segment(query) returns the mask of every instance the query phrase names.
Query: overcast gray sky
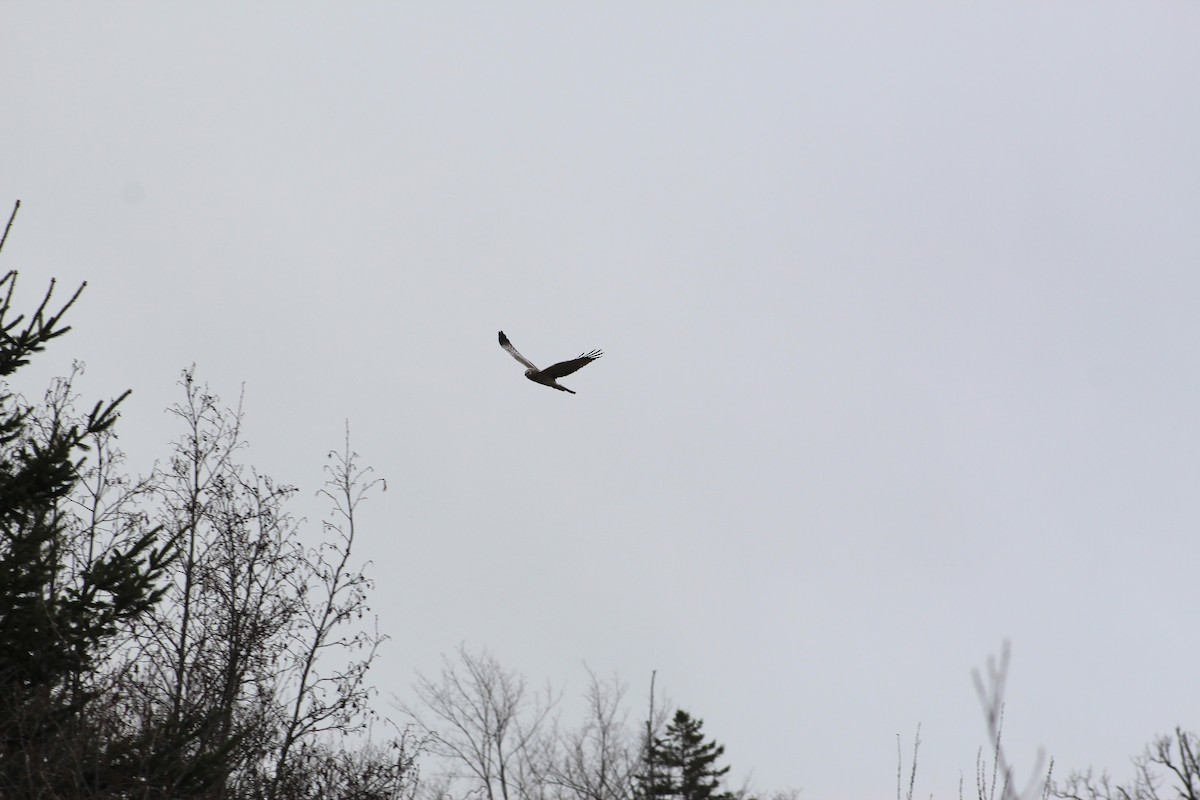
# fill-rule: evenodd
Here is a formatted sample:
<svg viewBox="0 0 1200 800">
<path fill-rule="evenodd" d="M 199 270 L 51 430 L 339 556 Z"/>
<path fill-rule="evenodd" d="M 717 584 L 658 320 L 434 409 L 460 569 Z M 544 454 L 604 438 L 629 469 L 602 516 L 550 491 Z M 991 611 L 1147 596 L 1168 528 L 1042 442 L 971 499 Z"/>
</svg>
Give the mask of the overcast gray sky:
<svg viewBox="0 0 1200 800">
<path fill-rule="evenodd" d="M 27 392 L 80 357 L 92 399 L 132 388 L 120 440 L 139 467 L 165 455 L 179 371 L 188 365 L 231 403 L 245 382 L 250 461 L 304 490 L 304 512 L 319 517 L 319 471 L 349 418 L 356 448 L 390 485 L 368 503 L 361 554 L 374 560 L 381 629 L 393 637 L 375 674 L 383 706 L 461 641 L 575 695 L 591 669 L 623 676 L 639 709 L 653 668 L 669 697 L 703 719 L 735 770 L 766 789 L 804 786 L 806 798 L 876 799 L 895 790 L 896 736 L 924 726 L 917 795 L 954 798 L 986 735 L 969 674 L 1008 637 L 1014 646 L 1007 723 L 1010 754 L 1023 776 L 1043 746 L 1061 774 L 1092 763 L 1128 775 L 1128 757 L 1171 726 L 1200 727 L 1197 496 L 1200 473 L 1200 6 L 1193 2 L 913 3 L 72 4 L 8 2 L 0 13 L 0 206 L 24 201 L 0 267 L 22 270 L 22 297 L 32 303 L 49 277 L 89 284 L 71 333 L 22 378 Z M 539 365 L 603 347 L 606 357 L 566 380 L 575 397 L 531 384 L 495 341 L 500 328 Z"/>
</svg>

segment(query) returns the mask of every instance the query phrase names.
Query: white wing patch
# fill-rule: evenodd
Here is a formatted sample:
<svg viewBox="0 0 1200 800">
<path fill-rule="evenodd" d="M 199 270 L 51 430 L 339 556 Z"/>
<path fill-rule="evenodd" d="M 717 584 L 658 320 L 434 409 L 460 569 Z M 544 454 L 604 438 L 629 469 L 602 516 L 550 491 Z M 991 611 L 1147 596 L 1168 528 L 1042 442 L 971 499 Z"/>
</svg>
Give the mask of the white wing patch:
<svg viewBox="0 0 1200 800">
<path fill-rule="evenodd" d="M 538 368 L 521 354 L 512 344 L 508 339 L 504 332 L 500 330 L 499 335 L 499 342 L 501 347 L 507 351 L 519 362 L 530 369 L 537 370 Z"/>
</svg>

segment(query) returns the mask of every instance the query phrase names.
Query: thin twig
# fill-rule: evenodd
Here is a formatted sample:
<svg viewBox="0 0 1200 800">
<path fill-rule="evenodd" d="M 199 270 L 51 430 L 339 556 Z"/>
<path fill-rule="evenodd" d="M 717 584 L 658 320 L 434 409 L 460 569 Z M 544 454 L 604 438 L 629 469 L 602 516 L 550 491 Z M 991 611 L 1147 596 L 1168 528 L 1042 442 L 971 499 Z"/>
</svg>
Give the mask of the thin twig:
<svg viewBox="0 0 1200 800">
<path fill-rule="evenodd" d="M 14 221 L 20 206 L 20 200 L 18 199 L 15 203 L 13 210 L 11 213 L 3 235 L 0 239 L 0 250 L 2 250 Z"/>
</svg>

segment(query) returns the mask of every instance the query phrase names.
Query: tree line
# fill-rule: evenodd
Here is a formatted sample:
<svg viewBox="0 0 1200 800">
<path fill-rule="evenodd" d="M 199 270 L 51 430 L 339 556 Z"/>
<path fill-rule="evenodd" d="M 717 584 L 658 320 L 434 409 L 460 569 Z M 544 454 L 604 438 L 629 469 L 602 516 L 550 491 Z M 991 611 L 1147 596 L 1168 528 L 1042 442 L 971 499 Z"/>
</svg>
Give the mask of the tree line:
<svg viewBox="0 0 1200 800">
<path fill-rule="evenodd" d="M 81 412 L 74 384 L 82 368 L 54 381 L 39 402 L 28 402 L 8 388 L 8 377 L 70 328 L 62 321 L 84 287 L 52 311 L 54 283 L 32 315 L 13 314 L 17 273 L 0 279 L 0 587 L 0 798 L 404 798 L 485 795 L 490 800 L 545 798 L 592 800 L 733 800 L 721 787 L 723 747 L 703 739 L 700 720 L 679 709 L 663 730 L 657 720 L 637 745 L 616 718 L 623 688 L 593 680 L 591 717 L 569 733 L 547 725 L 550 702 L 528 719 L 524 679 L 463 648 L 438 681 L 420 679 L 405 728 L 380 720 L 392 734 L 382 739 L 352 736 L 373 730 L 377 698 L 365 678 L 384 636 L 367 627 L 371 581 L 353 560 L 357 508 L 373 489 L 387 487 L 361 465 L 348 440 L 331 455 L 322 494 L 331 508 L 317 546 L 305 547 L 286 504 L 296 491 L 242 464 L 242 411 L 227 407 L 188 368 L 179 380 L 182 399 L 169 409 L 181 429 L 166 463 L 139 480 L 124 474 L 115 429 L 122 397 Z M 448 768 L 420 783 L 417 755 Z"/>
<path fill-rule="evenodd" d="M 435 676 L 420 674 L 396 721 L 383 717 L 368 675 L 382 641 L 368 602 L 373 583 L 354 554 L 359 506 L 387 485 L 362 463 L 348 439 L 330 453 L 321 494 L 328 507 L 316 545 L 307 543 L 288 503 L 297 491 L 244 464 L 241 403 L 229 407 L 188 368 L 179 377 L 179 401 L 168 410 L 180 430 L 164 462 L 142 478 L 126 474 L 116 431 L 122 397 L 85 405 L 77 393 L 78 365 L 31 401 L 11 388 L 10 378 L 71 328 L 64 321 L 85 287 L 56 302 L 54 281 L 28 314 L 14 306 L 17 272 L 0 276 L 0 798 L 295 800 L 334 798 L 371 800 L 753 800 L 760 793 L 728 786 L 724 747 L 705 733 L 702 718 L 656 699 L 653 678 L 647 707 L 634 715 L 621 680 L 589 674 L 584 718 L 569 726 L 557 715 L 558 692 L 537 690 L 486 652 L 460 647 Z M 1086 771 L 1019 791 L 1001 752 L 998 719 L 1003 687 L 980 691 L 995 734 L 992 781 L 977 780 L 979 800 L 1008 800 L 1038 791 L 1076 800 L 1200 800 L 1200 738 L 1180 729 L 1151 743 L 1128 784 Z M 768 793 L 771 800 L 794 800 L 797 790 Z M 914 751 L 909 798 L 917 775 Z"/>
<path fill-rule="evenodd" d="M 724 800 L 720 745 L 696 743 L 702 722 L 683 711 L 636 746 L 614 718 L 620 698 L 594 683 L 597 717 L 571 733 L 549 724 L 549 705 L 531 726 L 524 717 L 523 682 L 484 655 L 460 654 L 475 694 L 452 692 L 422 679 L 415 688 L 421 710 L 409 709 L 399 723 L 378 715 L 379 698 L 366 678 L 385 636 L 375 627 L 368 599 L 373 584 L 354 555 L 359 507 L 373 492 L 387 489 L 351 448 L 349 437 L 329 457 L 321 495 L 329 506 L 316 545 L 306 542 L 288 504 L 297 491 L 244 464 L 241 403 L 228 407 L 189 367 L 179 377 L 179 401 L 168 409 L 179 431 L 165 459 L 143 478 L 127 475 L 116 432 L 123 396 L 84 406 L 76 390 L 81 364 L 31 401 L 11 388 L 11 377 L 71 329 L 65 320 L 86 286 L 57 301 L 54 280 L 29 314 L 16 308 L 17 272 L 0 276 L 0 798 L 253 798 L 267 800 L 467 797 Z M 457 716 L 481 702 L 479 720 Z M 654 768 L 643 774 L 635 765 L 644 759 Z M 12 227 L 12 216 L 0 241 L 1 251 Z M 422 781 L 418 758 L 430 768 Z M 475 780 L 457 780 L 463 769 Z"/>
</svg>

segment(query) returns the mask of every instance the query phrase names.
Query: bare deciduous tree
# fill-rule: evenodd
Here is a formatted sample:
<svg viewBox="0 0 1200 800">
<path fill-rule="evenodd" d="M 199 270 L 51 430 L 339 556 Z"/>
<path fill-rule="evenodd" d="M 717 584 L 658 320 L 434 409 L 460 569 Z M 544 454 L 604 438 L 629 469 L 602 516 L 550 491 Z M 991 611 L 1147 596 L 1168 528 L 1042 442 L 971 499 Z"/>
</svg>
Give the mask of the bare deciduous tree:
<svg viewBox="0 0 1200 800">
<path fill-rule="evenodd" d="M 359 465 L 347 436 L 343 451 L 331 453 L 327 482 L 320 494 L 332 504 L 331 518 L 323 524 L 321 543 L 307 550 L 286 504 L 296 491 L 240 464 L 242 410 L 227 408 L 187 370 L 180 381 L 185 399 L 170 410 L 186 426 L 168 467 L 154 477 L 153 486 L 160 500 L 160 518 L 180 551 L 167 598 L 137 639 L 138 663 L 144 666 L 133 705 L 143 733 L 178 754 L 167 761 L 171 774 L 156 775 L 152 782 L 175 794 L 213 792 L 230 797 L 265 797 L 271 800 L 334 796 L 333 776 L 354 777 L 356 797 L 393 797 L 403 792 L 413 749 L 396 750 L 400 738 L 352 751 L 325 741 L 326 736 L 363 733 L 373 715 L 366 676 L 382 637 L 368 618 L 367 596 L 372 584 L 353 559 L 357 508 L 372 488 L 384 484 Z"/>
<path fill-rule="evenodd" d="M 998 788 L 1000 800 L 1022 800 L 1039 797 L 1045 800 L 1052 786 L 1053 759 L 1051 761 L 1043 778 L 1041 772 L 1045 757 L 1043 751 L 1039 750 L 1029 781 L 1021 791 L 1013 784 L 1013 771 L 1007 759 L 1002 742 L 1003 723 L 1005 706 L 1004 697 L 1011 646 L 1005 641 L 999 660 L 988 657 L 986 677 L 977 670 L 972 673 L 977 694 L 983 708 L 993 755 L 990 778 L 981 748 L 977 756 L 976 771 L 976 787 L 978 800 L 995 800 Z"/>
<path fill-rule="evenodd" d="M 1200 800 L 1200 737 L 1177 727 L 1172 735 L 1159 736 L 1134 760 L 1135 776 L 1128 784 L 1116 784 L 1106 772 L 1096 776 L 1092 770 L 1072 773 L 1062 785 L 1054 787 L 1054 795 L 1071 800 L 1165 800 L 1169 797 L 1181 800 Z M 1175 794 L 1165 794 L 1167 785 Z"/>
<path fill-rule="evenodd" d="M 446 779 L 437 789 L 445 795 L 478 793 L 489 800 L 527 800 L 540 794 L 537 749 L 541 746 L 543 729 L 557 700 L 549 688 L 539 695 L 529 693 L 525 679 L 515 672 L 506 670 L 487 652 L 471 653 L 465 646 L 458 647 L 456 662 L 444 656 L 441 674 L 434 680 L 419 673 L 414 688 L 418 703 L 402 707 L 427 739 L 429 753 L 442 759 L 446 769 L 442 774 Z"/>
<path fill-rule="evenodd" d="M 303 552 L 295 538 L 296 524 L 284 507 L 294 490 L 244 467 L 235 456 L 244 446 L 241 436 L 242 411 L 222 408 L 219 398 L 195 381 L 194 370 L 186 370 L 180 382 L 185 398 L 169 410 L 186 428 L 166 468 L 153 477 L 161 524 L 171 536 L 179 553 L 166 599 L 158 606 L 152 624 L 140 631 L 138 661 L 145 667 L 138 685 L 142 729 L 155 735 L 177 757 L 164 760 L 167 772 L 153 776 L 152 782 L 173 793 L 218 791 L 237 795 L 251 791 L 259 764 L 271 751 L 279 677 L 276 665 L 289 648 L 297 614 L 297 599 L 281 588 L 304 566 Z"/>
<path fill-rule="evenodd" d="M 633 777 L 637 768 L 639 748 L 628 723 L 628 710 L 623 706 L 627 688 L 615 675 L 607 680 L 601 680 L 589 669 L 589 681 L 586 696 L 586 715 L 578 728 L 557 732 L 543 778 L 554 790 L 554 797 L 573 800 L 628 800 L 632 797 Z"/>
<path fill-rule="evenodd" d="M 376 485 L 386 489 L 385 480 L 371 477 L 371 469 L 358 466 L 358 454 L 351 450 L 348 425 L 343 450 L 329 452 L 328 479 L 320 493 L 332 503 L 331 518 L 323 522 L 323 542 L 308 553 L 302 568 L 290 574 L 298 612 L 296 645 L 288 651 L 289 671 L 284 685 L 289 707 L 278 749 L 273 787 L 284 783 L 288 773 L 320 751 L 319 735 L 334 731 L 344 734 L 362 732 L 375 712 L 368 706 L 372 691 L 365 681 L 379 644 L 386 639 L 374 628 L 368 631 L 360 625 L 368 611 L 367 594 L 374 584 L 351 561 L 356 532 L 356 509 Z M 397 749 L 399 740 L 392 740 L 384 749 Z M 376 778 L 383 768 L 375 764 Z M 326 772 L 332 762 L 325 758 Z"/>
</svg>

